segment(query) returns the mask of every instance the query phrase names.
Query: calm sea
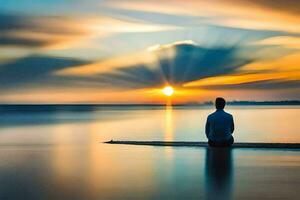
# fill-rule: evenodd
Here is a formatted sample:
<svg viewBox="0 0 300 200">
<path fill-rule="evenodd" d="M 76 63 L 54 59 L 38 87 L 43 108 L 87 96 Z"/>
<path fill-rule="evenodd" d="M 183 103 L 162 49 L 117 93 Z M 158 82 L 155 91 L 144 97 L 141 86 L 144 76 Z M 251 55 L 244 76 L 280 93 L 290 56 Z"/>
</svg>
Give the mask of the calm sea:
<svg viewBox="0 0 300 200">
<path fill-rule="evenodd" d="M 51 199 L 55 200 L 68 199 L 175 199 L 298 199 L 300 194 L 300 151 L 237 149 L 223 151 L 201 148 L 136 146 L 124 145 L 112 145 L 101 143 L 110 140 L 156 140 L 179 141 L 205 141 L 204 127 L 207 115 L 213 111 L 213 107 L 190 107 L 112 106 L 45 106 L 5 107 L 0 108 L 0 199 Z M 300 143 L 300 106 L 231 106 L 226 110 L 234 115 L 236 127 L 234 135 L 236 142 L 283 142 Z"/>
</svg>

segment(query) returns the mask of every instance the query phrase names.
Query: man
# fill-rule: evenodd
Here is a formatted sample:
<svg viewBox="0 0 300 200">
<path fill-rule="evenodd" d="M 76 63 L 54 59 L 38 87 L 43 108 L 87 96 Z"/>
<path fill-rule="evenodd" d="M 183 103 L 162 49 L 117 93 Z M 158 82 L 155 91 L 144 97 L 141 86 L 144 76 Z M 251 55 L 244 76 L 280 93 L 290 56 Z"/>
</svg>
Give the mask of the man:
<svg viewBox="0 0 300 200">
<path fill-rule="evenodd" d="M 224 98 L 218 97 L 215 102 L 216 110 L 216 111 L 208 116 L 205 129 L 205 132 L 208 139 L 208 144 L 211 146 L 230 146 L 233 144 L 234 140 L 232 136 L 232 134 L 234 131 L 234 125 L 233 116 L 230 114 L 224 111 L 224 108 L 226 103 Z"/>
</svg>

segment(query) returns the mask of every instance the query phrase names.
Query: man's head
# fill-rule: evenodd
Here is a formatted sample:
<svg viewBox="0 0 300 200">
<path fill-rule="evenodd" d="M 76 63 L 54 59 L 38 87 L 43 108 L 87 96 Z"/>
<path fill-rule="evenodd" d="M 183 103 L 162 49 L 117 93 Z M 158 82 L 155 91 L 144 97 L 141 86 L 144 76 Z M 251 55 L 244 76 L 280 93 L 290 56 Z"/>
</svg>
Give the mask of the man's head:
<svg viewBox="0 0 300 200">
<path fill-rule="evenodd" d="M 215 103 L 216 109 L 220 110 L 224 109 L 226 102 L 224 98 L 220 97 L 218 97 L 217 99 L 216 97 Z"/>
</svg>

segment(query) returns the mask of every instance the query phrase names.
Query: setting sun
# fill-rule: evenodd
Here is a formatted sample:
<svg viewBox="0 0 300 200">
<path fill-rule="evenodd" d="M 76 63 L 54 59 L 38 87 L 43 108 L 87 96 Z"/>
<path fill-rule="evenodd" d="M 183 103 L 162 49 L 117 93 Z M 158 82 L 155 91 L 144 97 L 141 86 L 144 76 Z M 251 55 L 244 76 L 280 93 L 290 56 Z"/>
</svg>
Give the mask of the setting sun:
<svg viewBox="0 0 300 200">
<path fill-rule="evenodd" d="M 172 96 L 174 92 L 174 90 L 171 86 L 167 86 L 165 87 L 164 87 L 162 91 L 164 95 L 168 96 Z"/>
</svg>

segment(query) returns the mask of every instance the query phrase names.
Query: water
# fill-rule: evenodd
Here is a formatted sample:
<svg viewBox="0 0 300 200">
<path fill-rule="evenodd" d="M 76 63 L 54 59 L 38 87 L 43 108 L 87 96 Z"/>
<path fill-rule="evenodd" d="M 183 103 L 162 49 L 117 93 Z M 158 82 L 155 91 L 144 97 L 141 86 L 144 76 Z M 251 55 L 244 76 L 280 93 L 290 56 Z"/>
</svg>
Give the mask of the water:
<svg viewBox="0 0 300 200">
<path fill-rule="evenodd" d="M 109 145 L 101 142 L 113 139 L 118 140 L 144 140 L 205 141 L 204 126 L 207 115 L 214 110 L 210 107 L 124 107 L 45 107 L 39 108 L 33 107 L 1 110 L 0 125 L 0 199 L 153 199 L 275 199 L 298 199 L 300 182 L 300 151 L 237 149 L 226 151 L 211 150 L 203 148 L 134 146 L 126 145 Z M 299 106 L 246 106 L 242 107 L 229 107 L 228 111 L 234 115 L 236 127 L 235 140 L 241 142 L 300 142 L 300 123 Z"/>
</svg>

